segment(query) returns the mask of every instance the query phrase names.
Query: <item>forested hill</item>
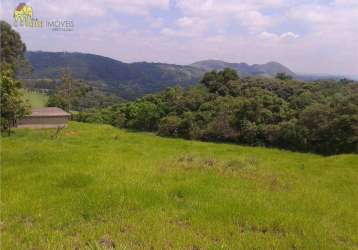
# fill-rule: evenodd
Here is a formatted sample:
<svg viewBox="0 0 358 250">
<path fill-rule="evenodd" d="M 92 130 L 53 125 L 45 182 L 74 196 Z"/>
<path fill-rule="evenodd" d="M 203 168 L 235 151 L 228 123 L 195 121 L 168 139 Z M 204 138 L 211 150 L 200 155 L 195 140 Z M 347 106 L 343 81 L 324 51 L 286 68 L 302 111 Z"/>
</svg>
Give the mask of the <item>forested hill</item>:
<svg viewBox="0 0 358 250">
<path fill-rule="evenodd" d="M 249 77 L 239 77 L 235 71 L 230 68 L 223 71 L 206 73 L 200 83 L 185 90 L 178 87 L 168 89 L 159 93 L 145 96 L 134 102 L 122 103 L 114 107 L 87 111 L 79 114 L 78 121 L 87 122 L 104 122 L 123 128 L 156 132 L 162 136 L 179 137 L 198 140 L 228 142 L 257 146 L 276 147 L 297 151 L 312 152 L 323 154 L 358 153 L 358 84 L 347 80 L 314 82 L 306 83 L 288 78 L 284 74 L 275 78 Z"/>
<path fill-rule="evenodd" d="M 191 64 L 191 66 L 209 71 L 214 70 L 218 71 L 222 70 L 226 68 L 230 68 L 235 70 L 242 76 L 260 76 L 258 75 L 265 76 L 274 76 L 278 73 L 284 73 L 291 76 L 296 77 L 295 73 L 285 66 L 279 63 L 275 62 L 271 62 L 264 64 L 259 64 L 249 65 L 246 63 L 228 63 L 223 61 L 215 60 L 206 60 Z"/>
<path fill-rule="evenodd" d="M 149 93 L 153 93 L 178 84 L 183 87 L 199 82 L 204 73 L 211 70 L 220 70 L 224 68 L 231 68 L 237 71 L 240 75 L 247 76 L 259 75 L 271 77 L 279 73 L 285 73 L 295 77 L 295 74 L 291 70 L 281 64 L 274 62 L 261 65 L 256 64 L 251 66 L 244 63 L 235 64 L 218 61 L 204 61 L 185 66 L 181 65 L 142 62 L 134 63 L 126 63 L 106 57 L 92 54 L 60 52 L 47 52 L 38 51 L 34 52 L 27 52 L 26 56 L 33 68 L 33 75 L 29 78 L 38 79 L 45 79 L 43 78 L 57 79 L 61 77 L 64 68 L 68 69 L 74 78 L 80 79 L 84 80 L 93 85 L 100 86 L 107 90 L 112 90 L 127 99 L 133 99 Z"/>
<path fill-rule="evenodd" d="M 204 70 L 193 67 L 169 64 L 140 62 L 136 63 L 125 63 L 106 57 L 91 54 L 58 52 L 44 52 L 39 51 L 35 52 L 27 52 L 26 57 L 32 66 L 33 70 L 31 78 L 38 79 L 48 78 L 57 79 L 61 77 L 64 68 L 68 69 L 74 78 L 81 79 L 93 84 L 99 85 L 106 89 L 111 89 L 117 92 L 126 98 L 131 99 L 149 93 L 157 92 L 171 86 L 178 85 L 185 87 L 198 82 L 205 72 Z"/>
</svg>

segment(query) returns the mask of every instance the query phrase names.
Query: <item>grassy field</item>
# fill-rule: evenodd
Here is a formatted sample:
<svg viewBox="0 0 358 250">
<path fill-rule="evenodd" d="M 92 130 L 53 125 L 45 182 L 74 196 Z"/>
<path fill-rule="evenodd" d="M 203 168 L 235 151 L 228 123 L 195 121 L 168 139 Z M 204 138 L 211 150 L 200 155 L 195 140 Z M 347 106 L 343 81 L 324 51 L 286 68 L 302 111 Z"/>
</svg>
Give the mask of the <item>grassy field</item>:
<svg viewBox="0 0 358 250">
<path fill-rule="evenodd" d="M 358 155 L 345 155 L 330 157 L 268 149 L 160 138 L 149 133 L 133 133 L 102 125 L 92 125 L 73 122 L 58 138 L 53 139 L 54 130 L 17 130 L 15 135 L 2 138 L 1 209 L 1 219 L 2 249 L 107 249 L 111 248 L 122 249 L 326 249 L 358 249 Z"/>
<path fill-rule="evenodd" d="M 37 92 L 31 91 L 25 90 L 27 89 L 22 89 L 23 96 L 25 100 L 28 100 L 32 108 L 38 108 L 45 107 L 47 103 L 48 99 L 48 96 L 44 94 Z"/>
</svg>

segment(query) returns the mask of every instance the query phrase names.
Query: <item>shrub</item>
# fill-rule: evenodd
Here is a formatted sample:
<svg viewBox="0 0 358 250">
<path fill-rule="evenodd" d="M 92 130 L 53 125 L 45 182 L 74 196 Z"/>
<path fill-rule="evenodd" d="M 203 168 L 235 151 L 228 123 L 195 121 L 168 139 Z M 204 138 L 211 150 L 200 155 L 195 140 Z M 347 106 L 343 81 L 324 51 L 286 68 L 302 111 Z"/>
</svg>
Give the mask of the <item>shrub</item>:
<svg viewBox="0 0 358 250">
<path fill-rule="evenodd" d="M 179 129 L 182 122 L 182 121 L 179 117 L 175 116 L 169 116 L 162 119 L 161 120 L 159 124 L 158 130 L 158 134 L 162 136 L 170 136 L 177 137 L 178 135 Z"/>
</svg>

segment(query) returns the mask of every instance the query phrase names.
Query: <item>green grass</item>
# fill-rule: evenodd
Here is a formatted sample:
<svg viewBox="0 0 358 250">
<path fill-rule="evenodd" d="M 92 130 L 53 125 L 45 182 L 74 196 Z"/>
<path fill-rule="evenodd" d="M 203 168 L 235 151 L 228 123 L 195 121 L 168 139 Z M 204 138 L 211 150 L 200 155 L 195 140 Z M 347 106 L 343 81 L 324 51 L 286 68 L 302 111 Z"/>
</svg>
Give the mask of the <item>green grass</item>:
<svg viewBox="0 0 358 250">
<path fill-rule="evenodd" d="M 329 157 L 268 149 L 160 138 L 148 133 L 133 133 L 103 125 L 91 125 L 72 122 L 59 138 L 52 140 L 53 130 L 16 130 L 16 135 L 2 138 L 2 163 L 1 184 L 2 198 L 1 219 L 2 249 L 105 249 L 114 245 L 116 249 L 358 249 L 358 155 L 344 155 Z"/>
<path fill-rule="evenodd" d="M 25 89 L 22 89 L 23 96 L 24 100 L 27 100 L 33 109 L 34 108 L 41 108 L 46 106 L 48 100 L 48 96 L 44 94 L 37 92 L 33 91 L 29 91 Z"/>
</svg>

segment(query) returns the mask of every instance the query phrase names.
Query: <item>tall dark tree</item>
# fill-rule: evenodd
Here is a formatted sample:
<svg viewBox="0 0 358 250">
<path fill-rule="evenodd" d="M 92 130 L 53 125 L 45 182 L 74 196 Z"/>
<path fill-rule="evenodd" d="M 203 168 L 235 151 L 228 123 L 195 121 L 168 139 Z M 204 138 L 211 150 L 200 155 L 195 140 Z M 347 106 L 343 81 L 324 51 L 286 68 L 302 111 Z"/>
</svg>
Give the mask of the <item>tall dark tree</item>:
<svg viewBox="0 0 358 250">
<path fill-rule="evenodd" d="M 20 35 L 15 31 L 14 31 L 8 23 L 4 21 L 0 21 L 1 35 L 0 60 L 1 59 L 1 71 L 8 70 L 14 76 L 16 72 L 18 66 L 25 61 L 24 54 L 26 50 L 26 45 L 22 41 Z"/>
<path fill-rule="evenodd" d="M 233 81 L 239 80 L 239 77 L 236 71 L 232 69 L 228 68 L 227 68 L 222 71 L 218 72 L 214 71 L 206 73 L 201 81 L 202 84 L 208 88 L 210 92 L 215 93 L 222 95 L 226 95 L 229 94 L 231 87 L 230 83 Z"/>
<path fill-rule="evenodd" d="M 25 44 L 21 41 L 21 37 L 17 32 L 13 30 L 9 24 L 3 21 L 0 21 L 1 35 L 1 44 L 0 48 L 1 68 L 0 86 L 1 96 L 1 131 L 10 134 L 11 128 L 17 123 L 15 122 L 29 112 L 29 108 L 24 101 L 19 90 L 21 87 L 21 82 L 15 79 L 17 66 L 24 60 L 24 53 L 26 50 Z"/>
<path fill-rule="evenodd" d="M 277 73 L 276 76 L 276 78 L 284 81 L 291 80 L 293 79 L 293 77 L 285 73 Z"/>
<path fill-rule="evenodd" d="M 112 125 L 140 130 L 155 131 L 163 136 L 182 137 L 188 139 L 195 139 L 232 142 L 260 146 L 270 146 L 300 151 L 310 151 L 323 154 L 358 153 L 358 84 L 350 83 L 343 84 L 339 81 L 327 82 L 305 83 L 295 80 L 287 80 L 258 77 L 249 77 L 239 78 L 233 70 L 225 70 L 218 72 L 210 72 L 205 75 L 200 85 L 194 86 L 184 90 L 172 88 L 160 93 L 147 96 L 135 102 L 121 104 L 113 109 L 106 109 L 80 115 L 81 121 L 109 121 Z"/>
</svg>

